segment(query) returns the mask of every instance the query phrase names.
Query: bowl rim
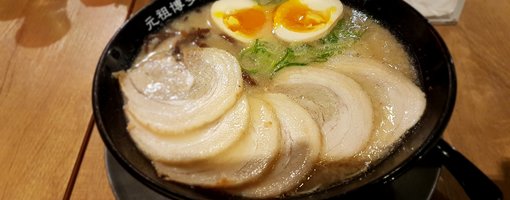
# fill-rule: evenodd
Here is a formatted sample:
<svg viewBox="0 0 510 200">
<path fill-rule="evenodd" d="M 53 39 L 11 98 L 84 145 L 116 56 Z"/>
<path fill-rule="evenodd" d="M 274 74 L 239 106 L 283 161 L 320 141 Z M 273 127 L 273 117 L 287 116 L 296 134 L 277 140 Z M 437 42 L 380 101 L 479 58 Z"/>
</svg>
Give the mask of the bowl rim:
<svg viewBox="0 0 510 200">
<path fill-rule="evenodd" d="M 442 109 L 443 111 L 425 142 L 407 159 L 403 162 L 399 163 L 396 167 L 384 176 L 377 178 L 365 185 L 370 185 L 389 182 L 406 171 L 418 160 L 425 154 L 432 149 L 441 138 L 443 131 L 445 130 L 454 108 L 457 89 L 455 72 L 453 60 L 445 43 L 442 39 L 439 34 L 429 22 L 419 12 L 403 1 L 392 1 L 392 3 L 396 2 L 401 4 L 416 15 L 421 17 L 421 21 L 426 24 L 427 29 L 434 38 L 440 50 L 442 51 L 443 59 L 447 60 L 448 78 L 449 82 L 448 86 L 447 101 Z M 118 29 L 106 46 L 102 53 L 96 68 L 94 75 L 92 91 L 92 103 L 94 120 L 103 141 L 108 149 L 116 160 L 132 175 L 137 179 L 157 192 L 169 197 L 180 199 L 187 199 L 187 197 L 175 192 L 167 190 L 147 176 L 141 171 L 134 167 L 131 162 L 119 152 L 109 135 L 104 123 L 103 117 L 100 112 L 98 88 L 100 87 L 99 83 L 100 75 L 106 66 L 106 62 L 107 56 L 111 53 L 110 48 L 115 39 L 135 20 L 139 21 L 143 14 L 158 8 L 158 3 L 163 1 L 152 1 L 130 18 Z M 184 13 L 204 4 L 213 1 L 203 0 L 197 0 L 195 6 L 185 9 Z M 345 192 L 339 192 L 321 196 L 319 193 L 318 197 L 323 198 L 345 194 Z M 365 186 L 361 186 L 351 190 L 355 190 Z M 365 3 L 372 0 L 364 0 Z M 151 32 L 157 32 L 156 29 Z M 295 197 L 300 199 L 300 196 Z M 170 20 L 175 18 L 174 16 Z"/>
</svg>

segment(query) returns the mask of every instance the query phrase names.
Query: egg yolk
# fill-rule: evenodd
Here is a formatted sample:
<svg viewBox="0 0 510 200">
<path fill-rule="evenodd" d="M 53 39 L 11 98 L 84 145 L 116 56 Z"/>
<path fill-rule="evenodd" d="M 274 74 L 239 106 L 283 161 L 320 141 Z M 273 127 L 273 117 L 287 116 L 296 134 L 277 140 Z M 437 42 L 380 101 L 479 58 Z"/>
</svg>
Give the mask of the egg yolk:
<svg viewBox="0 0 510 200">
<path fill-rule="evenodd" d="M 251 7 L 253 8 L 242 9 L 234 11 L 232 14 L 224 15 L 223 18 L 224 23 L 228 28 L 234 32 L 238 32 L 244 35 L 248 36 L 252 36 L 256 35 L 258 31 L 260 31 L 265 23 L 266 19 L 264 11 L 261 7 Z"/>
<path fill-rule="evenodd" d="M 331 8 L 325 11 L 316 11 L 311 9 L 306 5 L 300 2 L 300 0 L 289 0 L 278 7 L 275 13 L 274 20 L 276 26 L 282 25 L 288 29 L 297 32 L 308 32 L 313 31 L 324 26 L 330 19 L 330 12 L 334 11 L 334 7 Z"/>
</svg>

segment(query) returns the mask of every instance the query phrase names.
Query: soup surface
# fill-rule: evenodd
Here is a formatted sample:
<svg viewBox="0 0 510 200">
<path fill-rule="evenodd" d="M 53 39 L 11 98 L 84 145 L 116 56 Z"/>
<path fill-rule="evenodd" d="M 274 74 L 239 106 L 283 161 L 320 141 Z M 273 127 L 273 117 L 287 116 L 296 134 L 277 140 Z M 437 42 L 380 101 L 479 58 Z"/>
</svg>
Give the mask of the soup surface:
<svg viewBox="0 0 510 200">
<path fill-rule="evenodd" d="M 236 195 L 257 198 L 266 198 L 309 193 L 348 181 L 385 157 L 408 130 L 420 119 L 426 104 L 424 94 L 417 85 L 416 73 L 404 48 L 389 31 L 363 13 L 345 6 L 335 0 L 317 2 L 309 0 L 297 0 L 258 2 L 250 0 L 221 0 L 190 12 L 172 21 L 157 34 L 149 36 L 130 70 L 117 74 L 125 99 L 124 110 L 129 123 L 127 128 L 138 149 L 151 160 L 159 175 L 166 180 L 209 188 Z"/>
</svg>

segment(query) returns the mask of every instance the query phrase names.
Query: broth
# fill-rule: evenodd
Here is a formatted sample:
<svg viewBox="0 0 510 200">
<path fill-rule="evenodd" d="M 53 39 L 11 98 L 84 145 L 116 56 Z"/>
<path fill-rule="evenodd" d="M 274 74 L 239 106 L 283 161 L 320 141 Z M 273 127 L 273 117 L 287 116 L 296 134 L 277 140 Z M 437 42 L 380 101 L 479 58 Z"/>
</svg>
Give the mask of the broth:
<svg viewBox="0 0 510 200">
<path fill-rule="evenodd" d="M 392 95 L 381 92 L 385 90 L 390 91 L 394 87 L 369 81 L 361 81 L 360 85 L 370 97 L 370 111 L 374 110 L 369 136 L 362 149 L 353 156 L 333 161 L 321 158 L 314 164 L 312 169 L 298 185 L 280 195 L 294 195 L 324 189 L 335 184 L 340 184 L 359 174 L 364 172 L 372 165 L 384 158 L 399 141 L 406 130 L 416 122 L 423 111 L 419 112 L 420 106 L 424 106 L 424 102 L 419 103 L 417 119 L 411 120 L 411 124 L 399 129 L 399 122 L 405 119 L 397 114 L 405 112 L 389 103 Z M 139 68 L 162 55 L 173 56 L 178 63 L 187 57 L 183 52 L 187 49 L 213 47 L 224 50 L 239 59 L 239 55 L 253 44 L 241 42 L 230 36 L 213 24 L 210 16 L 211 4 L 186 14 L 174 20 L 158 33 L 147 38 L 145 45 L 135 60 L 133 69 Z M 418 82 L 416 72 L 409 57 L 404 48 L 389 31 L 372 19 L 368 18 L 364 24 L 366 29 L 357 41 L 343 49 L 336 55 L 324 62 L 312 62 L 300 68 L 311 68 L 319 70 L 332 70 L 336 72 L 341 72 L 358 82 L 362 78 L 370 76 L 372 74 L 357 71 L 350 68 L 336 69 L 332 60 L 339 59 L 347 60 L 342 65 L 348 65 L 357 66 L 348 60 L 365 62 L 359 66 L 370 65 L 376 66 L 370 69 L 375 73 L 392 75 L 390 80 L 394 79 L 398 81 L 405 79 L 414 83 Z M 310 86 L 297 84 L 278 87 L 273 86 L 275 79 L 282 79 L 280 73 L 291 71 L 289 67 L 269 74 L 265 73 L 251 73 L 247 70 L 243 71 L 244 86 L 243 91 L 248 96 L 258 97 L 270 92 L 278 92 L 283 93 L 299 105 L 305 108 L 317 123 L 319 127 L 323 127 L 333 115 L 337 114 L 334 108 L 345 106 L 331 103 L 336 101 L 336 96 L 327 96 L 332 94 L 331 89 L 323 86 Z M 271 23 L 266 23 L 258 38 L 269 43 L 289 45 L 278 41 L 271 30 Z M 223 185 L 229 183 L 223 183 L 214 188 L 240 195 L 238 188 L 243 186 L 228 187 L 224 189 Z M 349 18 L 357 11 L 344 7 L 342 18 Z M 150 158 L 152 157 L 141 145 L 137 146 Z M 128 75 L 122 74 L 118 80 L 122 81 Z M 129 117 L 130 121 L 138 119 L 135 117 Z M 161 165 L 157 158 L 155 165 Z M 126 111 L 130 116 L 135 112 Z M 175 69 L 180 73 L 185 69 Z M 169 165 L 181 165 L 169 162 Z M 250 181 L 245 185 L 249 185 L 255 181 Z M 421 100 L 423 94 L 418 92 Z M 318 111 L 314 111 L 315 107 L 319 107 Z M 160 175 L 172 180 L 164 174 Z M 315 95 L 311 93 L 318 93 L 323 95 Z M 185 163 L 181 166 L 190 166 Z M 199 94 L 207 92 L 202 90 Z M 313 102 L 312 106 L 307 102 Z M 393 132 L 399 132 L 396 136 Z M 153 131 L 152 127 L 146 126 Z"/>
</svg>

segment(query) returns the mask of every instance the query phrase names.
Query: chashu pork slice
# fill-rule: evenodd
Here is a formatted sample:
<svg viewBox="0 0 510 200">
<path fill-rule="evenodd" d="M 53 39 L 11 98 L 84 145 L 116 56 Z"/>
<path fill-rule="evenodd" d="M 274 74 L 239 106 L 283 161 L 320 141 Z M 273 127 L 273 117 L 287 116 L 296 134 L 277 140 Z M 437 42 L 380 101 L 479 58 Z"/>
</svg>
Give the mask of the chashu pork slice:
<svg viewBox="0 0 510 200">
<path fill-rule="evenodd" d="M 369 157 L 377 156 L 398 141 L 405 132 L 417 123 L 424 111 L 426 104 L 425 95 L 416 84 L 399 72 L 386 66 L 381 63 L 371 59 L 350 57 L 346 56 L 336 56 L 331 58 L 326 62 L 318 65 L 342 73 L 357 81 L 370 96 L 374 107 L 374 133 L 369 145 L 362 155 Z"/>
<path fill-rule="evenodd" d="M 290 67 L 279 72 L 273 80 L 273 90 L 286 94 L 308 111 L 321 128 L 323 140 L 321 159 L 328 162 L 344 160 L 352 157 L 362 151 L 369 139 L 371 134 L 373 123 L 373 116 L 372 105 L 369 97 L 359 84 L 347 76 L 331 70 L 311 67 Z"/>
<path fill-rule="evenodd" d="M 261 97 L 272 106 L 280 123 L 282 138 L 282 142 L 279 156 L 270 172 L 254 182 L 228 191 L 234 194 L 252 198 L 266 198 L 278 196 L 298 186 L 307 176 L 317 162 L 319 157 L 321 146 L 321 138 L 320 131 L 316 123 L 307 112 L 307 111 L 283 94 L 269 93 Z"/>
<path fill-rule="evenodd" d="M 124 108 L 130 115 L 149 129 L 164 135 L 182 134 L 216 120 L 235 104 L 243 89 L 242 83 L 241 70 L 236 58 L 226 51 L 213 48 L 192 48 L 183 50 L 184 57 L 182 61 L 177 61 L 167 52 L 159 52 L 143 60 L 125 74 L 118 77 L 126 101 Z"/>
<path fill-rule="evenodd" d="M 241 138 L 248 127 L 249 121 L 249 104 L 246 96 L 242 96 L 233 108 L 228 111 L 218 120 L 201 128 L 190 131 L 186 134 L 174 135 L 162 135 L 154 132 L 146 128 L 137 120 L 132 117 L 130 113 L 127 113 L 128 123 L 128 131 L 131 137 L 139 149 L 149 158 L 154 161 L 170 163 L 187 163 L 211 158 L 231 147 L 234 144 Z"/>
<path fill-rule="evenodd" d="M 281 140 L 280 126 L 275 114 L 272 109 L 268 104 L 261 100 L 249 97 L 250 115 L 250 124 L 248 129 L 240 140 L 224 152 L 216 156 L 200 162 L 182 165 L 173 165 L 160 162 L 153 162 L 158 174 L 166 179 L 192 185 L 218 188 L 231 187 L 251 182 L 263 176 L 272 165 L 279 152 Z"/>
</svg>

